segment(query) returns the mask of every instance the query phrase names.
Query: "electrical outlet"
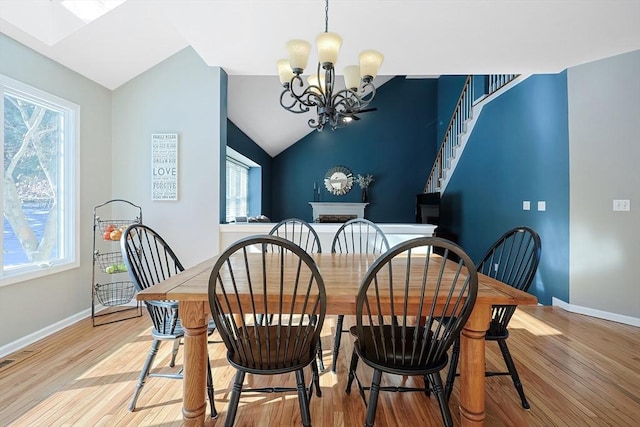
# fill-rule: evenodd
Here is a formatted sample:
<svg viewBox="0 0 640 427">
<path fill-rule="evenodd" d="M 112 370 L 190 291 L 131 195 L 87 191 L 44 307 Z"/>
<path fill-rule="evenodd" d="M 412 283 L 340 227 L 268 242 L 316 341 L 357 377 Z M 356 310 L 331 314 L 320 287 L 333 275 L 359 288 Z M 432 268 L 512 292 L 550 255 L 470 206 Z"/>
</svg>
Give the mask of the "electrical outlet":
<svg viewBox="0 0 640 427">
<path fill-rule="evenodd" d="M 526 200 L 528 201 L 523 201 L 523 205 L 522 209 L 526 211 L 530 210 L 530 201 Z"/>
<path fill-rule="evenodd" d="M 537 206 L 538 211 L 545 211 L 546 209 L 546 202 L 544 201 L 538 201 Z"/>
<path fill-rule="evenodd" d="M 630 200 L 627 200 L 624 199 L 620 200 L 613 200 L 613 211 L 630 211 Z"/>
</svg>

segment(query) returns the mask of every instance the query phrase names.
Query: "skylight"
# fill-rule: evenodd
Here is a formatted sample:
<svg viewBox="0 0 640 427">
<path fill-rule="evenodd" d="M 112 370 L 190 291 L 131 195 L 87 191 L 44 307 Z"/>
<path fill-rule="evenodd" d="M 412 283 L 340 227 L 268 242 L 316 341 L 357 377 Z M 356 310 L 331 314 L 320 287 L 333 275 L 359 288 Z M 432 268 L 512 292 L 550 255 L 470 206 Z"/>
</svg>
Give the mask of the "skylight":
<svg viewBox="0 0 640 427">
<path fill-rule="evenodd" d="M 0 0 L 0 18 L 6 21 L 21 31 L 49 46 L 52 46 L 124 3 L 127 0 L 52 0 L 46 1 Z M 10 25 L 2 31 L 11 37 L 17 37 L 20 42 L 21 33 L 13 33 Z"/>
<path fill-rule="evenodd" d="M 84 22 L 87 23 L 91 22 L 112 10 L 126 1 L 127 0 L 63 0 L 61 3 L 63 7 L 80 19 Z"/>
</svg>

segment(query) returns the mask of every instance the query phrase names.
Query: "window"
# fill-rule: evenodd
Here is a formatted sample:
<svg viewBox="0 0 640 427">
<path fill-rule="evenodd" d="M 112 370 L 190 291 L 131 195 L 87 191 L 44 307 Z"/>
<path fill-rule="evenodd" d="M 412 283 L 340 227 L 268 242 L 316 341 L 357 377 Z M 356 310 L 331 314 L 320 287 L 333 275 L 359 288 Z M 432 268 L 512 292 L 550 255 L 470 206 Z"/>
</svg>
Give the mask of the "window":
<svg viewBox="0 0 640 427">
<path fill-rule="evenodd" d="M 234 150 L 230 147 L 226 147 L 226 187 L 223 201 L 225 208 L 225 216 L 224 221 L 227 223 L 235 221 L 237 217 L 247 217 L 260 215 L 262 211 L 262 170 L 261 166 L 249 158 Z"/>
<path fill-rule="evenodd" d="M 1 187 L 3 196 L 0 202 L 3 212 L 0 262 L 2 283 L 7 284 L 42 276 L 78 266 L 77 251 L 79 244 L 78 203 L 79 147 L 79 106 L 4 76 L 0 75 L 0 115 L 2 119 L 1 133 L 3 162 Z"/>
<path fill-rule="evenodd" d="M 230 222 L 234 221 L 236 217 L 243 216 L 248 216 L 248 210 L 249 168 L 247 165 L 227 156 L 226 163 L 226 222 Z"/>
</svg>

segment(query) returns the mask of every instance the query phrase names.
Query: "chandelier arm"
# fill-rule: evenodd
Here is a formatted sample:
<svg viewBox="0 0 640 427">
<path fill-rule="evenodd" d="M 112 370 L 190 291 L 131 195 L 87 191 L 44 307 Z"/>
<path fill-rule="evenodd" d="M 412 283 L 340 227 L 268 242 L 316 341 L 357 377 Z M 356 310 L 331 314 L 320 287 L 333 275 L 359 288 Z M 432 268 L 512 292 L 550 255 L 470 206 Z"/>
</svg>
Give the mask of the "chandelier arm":
<svg viewBox="0 0 640 427">
<path fill-rule="evenodd" d="M 361 91 L 363 94 L 360 98 L 365 102 L 368 104 L 372 101 L 376 94 L 376 88 L 373 84 L 373 83 L 369 81 L 370 82 L 365 82 L 365 83 L 362 87 Z M 366 91 L 369 90 L 368 94 Z"/>
<path fill-rule="evenodd" d="M 308 106 L 299 101 L 296 97 L 292 96 L 290 89 L 286 89 L 281 93 L 280 100 L 280 105 L 286 110 L 296 114 L 308 112 L 310 110 Z M 291 99 L 291 103 L 285 103 L 285 95 L 289 95 L 290 99 Z"/>
<path fill-rule="evenodd" d="M 321 88 L 315 85 L 310 85 L 305 91 L 302 98 L 306 99 L 305 104 L 311 106 L 323 107 L 326 103 L 325 99 L 321 91 Z"/>
<path fill-rule="evenodd" d="M 335 94 L 333 98 L 333 104 L 335 109 L 341 112 L 356 112 L 367 107 L 370 101 L 363 100 L 355 91 L 348 89 L 344 89 Z"/>
<path fill-rule="evenodd" d="M 289 91 L 291 97 L 301 104 L 307 107 L 323 107 L 326 103 L 321 87 L 314 85 L 307 86 L 301 93 L 296 93 L 295 87 L 302 87 L 303 85 L 302 79 L 297 75 L 295 75 L 289 84 L 289 88 L 285 89 L 285 92 Z M 286 109 L 286 107 L 281 101 L 281 105 Z"/>
<path fill-rule="evenodd" d="M 320 131 L 323 129 L 324 124 L 320 121 L 312 118 L 308 120 L 308 126 L 313 129 Z"/>
<path fill-rule="evenodd" d="M 289 84 L 289 89 L 292 97 L 296 99 L 297 101 L 302 103 L 307 106 L 311 106 L 314 104 L 308 104 L 302 100 L 306 97 L 309 89 L 310 88 L 305 88 L 301 93 L 297 93 L 295 89 L 296 87 L 301 88 L 305 86 L 300 76 L 297 74 L 292 77 L 292 78 Z"/>
</svg>

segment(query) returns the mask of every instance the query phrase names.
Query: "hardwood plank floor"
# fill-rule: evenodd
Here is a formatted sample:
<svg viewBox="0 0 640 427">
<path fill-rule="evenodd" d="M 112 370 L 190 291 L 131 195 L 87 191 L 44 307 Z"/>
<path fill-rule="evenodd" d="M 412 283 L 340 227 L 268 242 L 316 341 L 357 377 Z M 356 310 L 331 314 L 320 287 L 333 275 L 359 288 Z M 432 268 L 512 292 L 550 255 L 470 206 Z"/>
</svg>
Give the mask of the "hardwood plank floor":
<svg viewBox="0 0 640 427">
<path fill-rule="evenodd" d="M 511 335 L 508 342 L 532 409 L 524 411 L 509 377 L 487 378 L 487 426 L 633 426 L 640 420 L 640 328 L 592 318 L 549 307 L 525 307 L 518 310 L 511 323 Z M 149 322 L 146 316 L 93 328 L 89 318 L 23 349 L 34 353 L 0 370 L 0 426 L 150 426 L 165 427 L 181 425 L 182 381 L 159 378 L 149 378 L 138 400 L 138 409 L 132 413 L 127 410 L 139 373 L 151 342 Z M 355 387 L 350 395 L 345 394 L 346 373 L 352 347 L 350 338 L 345 335 L 342 342 L 337 375 L 330 373 L 331 348 L 335 318 L 327 317 L 323 331 L 324 362 L 327 369 L 321 376 L 322 397 L 311 400 L 312 422 L 318 426 L 360 426 L 364 423 L 365 407 Z M 441 419 L 436 399 L 420 393 L 383 393 L 379 400 L 376 426 L 441 426 Z M 296 394 L 248 394 L 243 394 L 236 421 L 237 426 L 294 426 L 301 424 Z M 217 420 L 208 420 L 207 425 L 223 425 L 234 371 L 226 361 L 223 344 L 210 344 L 209 349 L 215 384 L 216 405 L 220 415 Z M 248 375 L 247 382 L 254 386 L 296 384 L 292 375 L 269 378 Z M 172 345 L 165 343 L 160 347 L 154 370 L 168 372 Z M 487 364 L 490 369 L 502 370 L 502 360 L 497 344 L 488 342 Z M 459 426 L 458 403 L 458 381 L 450 402 L 455 424 Z M 359 375 L 364 382 L 370 381 L 370 369 L 360 364 Z M 401 385 L 402 377 L 382 376 L 386 384 Z M 421 384 L 421 379 L 407 378 L 403 385 Z M 178 368 L 182 362 L 182 350 L 177 359 Z"/>
</svg>

